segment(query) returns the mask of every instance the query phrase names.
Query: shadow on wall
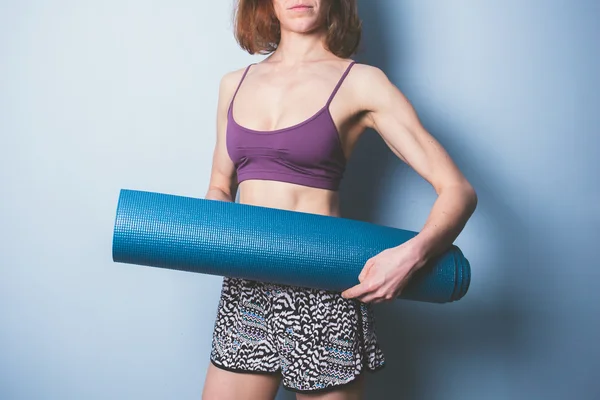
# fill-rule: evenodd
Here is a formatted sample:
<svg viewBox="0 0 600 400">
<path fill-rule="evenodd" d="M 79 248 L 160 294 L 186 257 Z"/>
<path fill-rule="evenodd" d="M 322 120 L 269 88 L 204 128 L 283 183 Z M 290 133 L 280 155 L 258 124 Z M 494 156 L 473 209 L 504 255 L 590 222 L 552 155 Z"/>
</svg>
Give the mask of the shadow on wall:
<svg viewBox="0 0 600 400">
<path fill-rule="evenodd" d="M 472 265 L 474 273 L 469 294 L 463 300 L 451 305 L 434 305 L 400 301 L 376 306 L 377 332 L 388 362 L 386 368 L 373 375 L 368 375 L 366 395 L 368 399 L 397 399 L 447 398 L 440 392 L 447 384 L 448 369 L 465 368 L 475 371 L 480 357 L 495 357 L 500 354 L 509 359 L 518 358 L 525 319 L 517 303 L 519 296 L 513 287 L 510 295 L 504 294 L 512 284 L 508 278 L 523 266 L 514 264 L 514 260 L 528 260 L 528 250 L 524 240 L 513 233 L 526 231 L 515 214 L 502 200 L 500 182 L 484 165 L 475 165 L 463 144 L 456 143 L 455 139 L 461 136 L 457 126 L 460 121 L 449 120 L 448 115 L 438 115 L 433 104 L 419 100 L 419 94 L 410 90 L 411 82 L 402 82 L 403 69 L 410 61 L 409 55 L 404 53 L 409 35 L 386 36 L 386 2 L 378 1 L 358 0 L 364 29 L 362 49 L 356 59 L 360 62 L 380 67 L 398 87 L 407 88 L 411 93 L 404 92 L 415 106 L 424 125 L 444 146 L 476 189 L 479 199 L 477 212 L 486 216 L 486 226 L 493 227 L 493 231 L 486 232 L 491 250 L 485 257 L 486 268 L 503 273 L 493 273 L 502 280 L 494 282 L 492 293 L 478 285 L 478 265 Z M 410 168 L 395 156 L 376 132 L 368 131 L 363 135 L 352 155 L 341 191 L 342 212 L 344 217 L 375 222 L 380 197 L 388 185 L 408 186 L 407 173 L 397 173 Z M 403 222 L 393 214 L 385 218 L 389 225 L 402 228 Z M 404 62 L 390 64 L 391 55 Z M 398 13 L 398 24 L 402 24 L 403 15 Z M 441 387 L 438 382 L 441 377 L 447 377 Z M 459 373 L 453 376 L 463 377 L 465 373 Z"/>
</svg>

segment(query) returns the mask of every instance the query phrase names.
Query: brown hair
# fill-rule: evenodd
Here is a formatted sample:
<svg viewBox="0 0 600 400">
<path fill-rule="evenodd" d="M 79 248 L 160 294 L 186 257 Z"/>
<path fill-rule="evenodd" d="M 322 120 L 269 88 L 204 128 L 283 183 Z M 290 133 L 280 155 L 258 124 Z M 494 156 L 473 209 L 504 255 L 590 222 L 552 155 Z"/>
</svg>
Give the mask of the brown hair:
<svg viewBox="0 0 600 400">
<path fill-rule="evenodd" d="M 238 0 L 234 15 L 235 37 L 240 46 L 251 54 L 268 54 L 276 50 L 281 36 L 280 25 L 273 8 L 272 0 Z M 356 0 L 323 0 L 326 11 L 327 36 L 325 42 L 327 49 L 339 57 L 347 58 L 354 54 L 360 42 L 362 30 L 361 22 L 358 17 L 358 13 Z"/>
</svg>

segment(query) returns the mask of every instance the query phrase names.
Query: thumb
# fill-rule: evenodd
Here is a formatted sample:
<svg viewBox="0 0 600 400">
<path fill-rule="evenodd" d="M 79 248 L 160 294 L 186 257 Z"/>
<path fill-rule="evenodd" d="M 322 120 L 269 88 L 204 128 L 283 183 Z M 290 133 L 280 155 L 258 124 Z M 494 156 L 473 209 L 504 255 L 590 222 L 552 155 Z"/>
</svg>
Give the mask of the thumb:
<svg viewBox="0 0 600 400">
<path fill-rule="evenodd" d="M 362 283 L 368 274 L 370 270 L 374 263 L 372 259 L 369 259 L 366 263 L 358 277 L 359 282 L 361 282 Z"/>
</svg>

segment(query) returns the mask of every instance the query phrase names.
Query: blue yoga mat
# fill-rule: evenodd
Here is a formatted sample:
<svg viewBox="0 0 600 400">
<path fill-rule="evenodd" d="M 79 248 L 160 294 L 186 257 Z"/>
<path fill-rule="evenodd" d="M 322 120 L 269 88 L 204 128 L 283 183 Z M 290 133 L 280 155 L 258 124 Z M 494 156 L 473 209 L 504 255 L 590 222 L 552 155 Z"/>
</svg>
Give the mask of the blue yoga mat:
<svg viewBox="0 0 600 400">
<path fill-rule="evenodd" d="M 358 276 L 369 258 L 388 248 L 397 246 L 415 236 L 415 232 L 349 219 L 242 204 L 136 190 L 122 189 L 119 196 L 114 229 L 112 255 L 115 262 L 134 264 L 297 286 L 315 288 L 341 292 L 359 283 Z M 415 273 L 399 298 L 425 302 L 444 303 L 458 300 L 466 294 L 470 281 L 470 265 L 459 248 L 453 245 L 449 250 Z"/>
</svg>

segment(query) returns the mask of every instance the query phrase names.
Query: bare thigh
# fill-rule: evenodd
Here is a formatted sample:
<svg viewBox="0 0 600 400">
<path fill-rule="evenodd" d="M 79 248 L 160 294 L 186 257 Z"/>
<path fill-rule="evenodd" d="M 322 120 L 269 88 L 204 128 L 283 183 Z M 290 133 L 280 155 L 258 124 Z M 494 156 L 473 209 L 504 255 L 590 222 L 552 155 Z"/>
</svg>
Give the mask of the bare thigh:
<svg viewBox="0 0 600 400">
<path fill-rule="evenodd" d="M 304 394 L 296 393 L 296 400 L 362 400 L 363 384 L 364 383 L 362 375 L 359 375 L 357 380 L 336 390 L 329 391 L 324 393 Z"/>
<path fill-rule="evenodd" d="M 260 374 L 231 372 L 217 367 L 210 362 L 207 372 L 202 395 L 202 400 L 273 400 L 277 393 L 280 383 L 281 377 L 277 374 Z"/>
</svg>

